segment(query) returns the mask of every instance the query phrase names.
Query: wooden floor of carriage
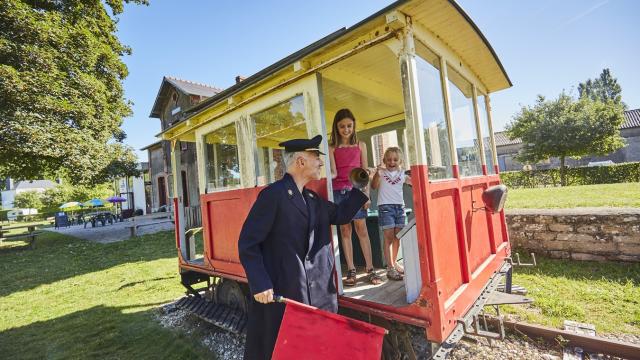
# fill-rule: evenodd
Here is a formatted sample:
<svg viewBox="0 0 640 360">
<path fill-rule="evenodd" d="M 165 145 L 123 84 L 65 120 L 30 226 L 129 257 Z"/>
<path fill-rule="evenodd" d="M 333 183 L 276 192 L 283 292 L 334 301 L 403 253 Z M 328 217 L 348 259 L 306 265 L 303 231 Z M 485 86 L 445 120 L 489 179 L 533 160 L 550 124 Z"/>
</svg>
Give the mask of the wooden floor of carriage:
<svg viewBox="0 0 640 360">
<path fill-rule="evenodd" d="M 357 275 L 357 282 L 355 286 L 343 286 L 343 296 L 397 307 L 405 306 L 407 305 L 404 281 L 387 280 L 385 270 L 377 270 L 376 272 L 382 279 L 384 283 L 377 285 L 370 284 L 367 279 L 368 274 L 360 271 Z M 345 270 L 342 274 L 346 274 Z"/>
</svg>

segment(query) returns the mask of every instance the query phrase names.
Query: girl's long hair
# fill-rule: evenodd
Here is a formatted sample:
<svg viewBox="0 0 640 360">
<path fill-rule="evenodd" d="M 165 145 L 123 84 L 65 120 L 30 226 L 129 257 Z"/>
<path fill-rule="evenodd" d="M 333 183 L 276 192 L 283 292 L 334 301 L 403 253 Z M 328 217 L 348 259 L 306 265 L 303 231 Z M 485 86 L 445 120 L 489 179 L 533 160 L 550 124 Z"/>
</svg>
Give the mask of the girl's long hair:
<svg viewBox="0 0 640 360">
<path fill-rule="evenodd" d="M 346 118 L 352 119 L 354 123 L 353 126 L 353 132 L 349 140 L 349 144 L 352 145 L 358 144 L 357 134 L 356 129 L 356 120 L 352 112 L 348 108 L 344 108 L 337 111 L 334 117 L 329 145 L 336 148 L 339 144 L 340 135 L 338 131 L 338 122 Z"/>
</svg>

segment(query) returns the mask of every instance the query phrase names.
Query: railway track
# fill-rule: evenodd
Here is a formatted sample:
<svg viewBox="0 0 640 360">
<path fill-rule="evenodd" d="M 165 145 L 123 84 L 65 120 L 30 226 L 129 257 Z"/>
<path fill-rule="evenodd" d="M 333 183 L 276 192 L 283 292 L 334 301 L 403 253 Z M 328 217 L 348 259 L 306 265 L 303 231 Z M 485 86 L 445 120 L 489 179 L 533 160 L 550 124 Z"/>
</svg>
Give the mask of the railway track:
<svg viewBox="0 0 640 360">
<path fill-rule="evenodd" d="M 533 339 L 541 338 L 552 344 L 561 344 L 566 347 L 570 346 L 575 347 L 580 347 L 586 353 L 595 353 L 597 357 L 607 355 L 632 360 L 640 359 L 640 345 L 605 338 L 597 336 L 586 335 L 564 330 L 555 329 L 539 325 L 528 324 L 523 322 L 507 321 L 503 321 L 505 328 L 517 333 L 523 334 Z M 491 318 L 491 323 L 498 323 L 498 318 Z"/>
</svg>

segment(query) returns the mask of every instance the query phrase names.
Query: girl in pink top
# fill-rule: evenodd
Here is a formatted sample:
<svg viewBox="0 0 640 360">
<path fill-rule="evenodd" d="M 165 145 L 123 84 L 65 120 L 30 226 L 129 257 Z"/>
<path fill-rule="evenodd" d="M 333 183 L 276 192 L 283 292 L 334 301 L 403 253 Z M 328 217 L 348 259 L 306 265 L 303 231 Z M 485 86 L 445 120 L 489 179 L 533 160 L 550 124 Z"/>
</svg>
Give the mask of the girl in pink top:
<svg viewBox="0 0 640 360">
<path fill-rule="evenodd" d="M 355 118 L 349 109 L 341 109 L 335 115 L 332 127 L 332 131 L 329 143 L 329 154 L 331 166 L 334 201 L 337 205 L 346 198 L 352 185 L 348 178 L 350 171 L 356 167 L 367 169 L 367 150 L 365 144 L 357 140 Z M 368 281 L 375 285 L 382 283 L 382 278 L 376 274 L 372 261 L 371 245 L 366 225 L 366 210 L 370 204 L 370 200 L 354 217 L 353 222 L 365 260 Z M 353 261 L 352 234 L 352 224 L 340 225 L 340 230 L 342 241 L 342 246 L 348 269 L 344 285 L 351 286 L 356 285 L 356 269 Z M 368 188 L 365 192 L 368 196 Z"/>
</svg>

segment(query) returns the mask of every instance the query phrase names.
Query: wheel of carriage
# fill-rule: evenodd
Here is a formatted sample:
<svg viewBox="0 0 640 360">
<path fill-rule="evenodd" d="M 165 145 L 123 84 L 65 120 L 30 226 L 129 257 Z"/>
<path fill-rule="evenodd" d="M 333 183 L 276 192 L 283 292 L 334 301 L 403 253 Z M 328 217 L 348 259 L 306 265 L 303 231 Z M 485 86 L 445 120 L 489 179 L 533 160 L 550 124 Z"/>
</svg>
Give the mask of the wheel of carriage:
<svg viewBox="0 0 640 360">
<path fill-rule="evenodd" d="M 215 301 L 218 303 L 227 305 L 241 310 L 246 313 L 248 312 L 248 300 L 247 296 L 238 282 L 232 280 L 224 279 L 218 284 L 215 290 Z"/>
</svg>

